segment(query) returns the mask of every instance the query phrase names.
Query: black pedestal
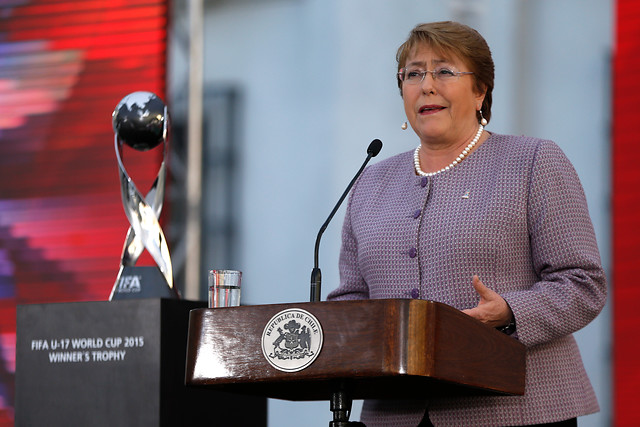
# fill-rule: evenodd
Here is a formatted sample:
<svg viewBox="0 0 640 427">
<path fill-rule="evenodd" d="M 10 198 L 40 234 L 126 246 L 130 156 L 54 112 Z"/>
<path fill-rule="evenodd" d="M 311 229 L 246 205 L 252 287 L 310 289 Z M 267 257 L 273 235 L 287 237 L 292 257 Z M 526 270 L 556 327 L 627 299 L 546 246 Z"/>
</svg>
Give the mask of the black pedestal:
<svg viewBox="0 0 640 427">
<path fill-rule="evenodd" d="M 17 426 L 182 426 L 266 426 L 266 399 L 228 394 L 184 385 L 185 359 L 189 309 L 205 307 L 205 303 L 168 299 L 143 299 L 135 300 L 25 305 L 17 307 L 16 388 L 15 420 Z"/>
</svg>

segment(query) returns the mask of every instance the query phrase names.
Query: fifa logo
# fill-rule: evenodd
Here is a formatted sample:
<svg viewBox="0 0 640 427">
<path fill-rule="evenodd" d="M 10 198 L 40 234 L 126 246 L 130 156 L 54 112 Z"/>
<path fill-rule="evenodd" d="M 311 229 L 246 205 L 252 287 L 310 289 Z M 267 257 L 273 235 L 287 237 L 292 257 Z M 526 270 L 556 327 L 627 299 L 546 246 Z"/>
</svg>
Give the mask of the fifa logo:
<svg viewBox="0 0 640 427">
<path fill-rule="evenodd" d="M 118 288 L 118 292 L 123 293 L 137 293 L 141 292 L 141 285 L 142 277 L 138 275 L 129 275 L 127 276 L 122 276 L 119 283 Z"/>
</svg>

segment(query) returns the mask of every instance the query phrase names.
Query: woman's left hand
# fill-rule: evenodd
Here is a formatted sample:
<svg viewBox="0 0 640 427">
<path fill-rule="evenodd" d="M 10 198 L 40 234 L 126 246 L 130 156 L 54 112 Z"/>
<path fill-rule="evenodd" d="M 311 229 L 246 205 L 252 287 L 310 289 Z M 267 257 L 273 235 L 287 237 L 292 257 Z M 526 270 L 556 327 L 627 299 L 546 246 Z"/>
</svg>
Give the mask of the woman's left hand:
<svg viewBox="0 0 640 427">
<path fill-rule="evenodd" d="M 471 309 L 462 310 L 463 313 L 475 318 L 492 327 L 502 327 L 507 325 L 513 320 L 513 312 L 505 300 L 498 294 L 483 284 L 477 275 L 474 275 L 472 281 L 473 287 L 480 296 L 480 300 L 477 306 Z"/>
</svg>

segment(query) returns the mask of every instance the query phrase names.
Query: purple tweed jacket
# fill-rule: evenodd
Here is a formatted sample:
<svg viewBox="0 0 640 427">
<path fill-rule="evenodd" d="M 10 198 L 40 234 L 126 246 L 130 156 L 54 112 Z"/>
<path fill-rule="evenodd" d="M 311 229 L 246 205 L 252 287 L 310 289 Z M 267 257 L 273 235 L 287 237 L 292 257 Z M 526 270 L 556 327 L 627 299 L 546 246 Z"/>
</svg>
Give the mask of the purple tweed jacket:
<svg viewBox="0 0 640 427">
<path fill-rule="evenodd" d="M 572 334 L 586 325 L 598 315 L 606 300 L 606 282 L 584 193 L 574 168 L 555 143 L 541 139 L 493 134 L 476 151 L 451 170 L 428 178 L 417 177 L 414 172 L 411 152 L 403 153 L 368 167 L 355 185 L 350 196 L 343 228 L 340 258 L 340 286 L 328 295 L 331 300 L 379 298 L 420 298 L 442 302 L 459 309 L 475 307 L 479 299 L 471 284 L 474 273 L 508 302 L 515 316 L 517 338 L 527 346 L 526 389 L 524 396 L 477 397 L 407 401 L 364 401 L 361 420 L 368 426 L 417 426 L 427 408 L 435 426 L 509 426 L 554 422 L 598 411 L 599 407 Z"/>
</svg>

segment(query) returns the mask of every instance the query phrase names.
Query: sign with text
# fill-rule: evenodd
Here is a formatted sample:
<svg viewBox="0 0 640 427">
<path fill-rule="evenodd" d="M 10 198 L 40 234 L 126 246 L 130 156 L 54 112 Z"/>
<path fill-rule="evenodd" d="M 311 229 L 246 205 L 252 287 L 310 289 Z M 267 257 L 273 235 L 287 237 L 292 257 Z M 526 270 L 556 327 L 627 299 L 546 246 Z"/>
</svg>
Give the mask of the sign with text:
<svg viewBox="0 0 640 427">
<path fill-rule="evenodd" d="M 184 372 L 189 310 L 204 307 L 207 303 L 167 299 L 141 299 L 116 301 L 46 304 L 18 306 L 17 315 L 16 382 L 16 426 L 46 425 L 51 426 L 158 426 L 200 425 L 209 418 L 213 400 L 228 408 L 234 405 L 255 408 L 255 412 L 243 410 L 254 418 L 241 425 L 266 425 L 266 399 L 234 398 L 233 402 L 222 393 L 184 386 Z"/>
</svg>

